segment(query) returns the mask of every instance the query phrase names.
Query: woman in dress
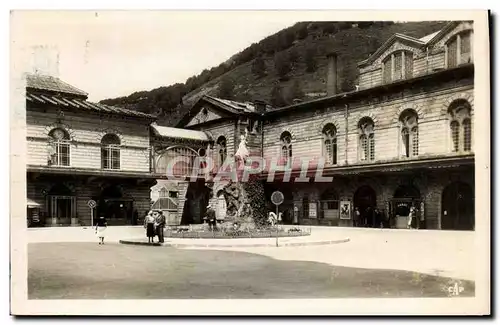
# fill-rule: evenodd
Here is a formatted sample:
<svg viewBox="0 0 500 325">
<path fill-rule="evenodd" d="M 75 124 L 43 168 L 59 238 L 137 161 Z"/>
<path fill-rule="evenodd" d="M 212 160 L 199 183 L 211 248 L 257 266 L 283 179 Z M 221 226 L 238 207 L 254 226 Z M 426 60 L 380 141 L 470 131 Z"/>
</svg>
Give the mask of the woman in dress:
<svg viewBox="0 0 500 325">
<path fill-rule="evenodd" d="M 103 245 L 104 243 L 105 232 L 107 228 L 107 222 L 106 218 L 102 215 L 96 220 L 95 229 L 95 233 L 99 240 L 99 245 Z"/>
<path fill-rule="evenodd" d="M 146 235 L 148 238 L 148 243 L 150 243 L 154 242 L 154 238 L 155 234 L 154 226 L 155 218 L 152 211 L 149 211 L 145 218 L 144 222 L 144 226 L 146 229 Z"/>
</svg>

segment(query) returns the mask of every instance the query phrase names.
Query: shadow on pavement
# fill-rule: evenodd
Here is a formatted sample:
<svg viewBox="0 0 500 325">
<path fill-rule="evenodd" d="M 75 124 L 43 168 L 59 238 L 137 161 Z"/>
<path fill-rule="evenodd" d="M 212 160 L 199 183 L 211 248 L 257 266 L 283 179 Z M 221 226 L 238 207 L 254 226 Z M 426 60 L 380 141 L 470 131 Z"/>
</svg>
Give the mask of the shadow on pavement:
<svg viewBox="0 0 500 325">
<path fill-rule="evenodd" d="M 92 243 L 40 243 L 28 245 L 28 299 L 198 299 L 315 298 L 422 297 L 475 296 L 474 282 L 405 271 L 364 269 L 337 266 L 316 262 L 275 260 L 267 256 L 243 252 L 208 250 L 191 250 L 161 247 L 133 246 L 115 244 L 99 245 Z"/>
</svg>

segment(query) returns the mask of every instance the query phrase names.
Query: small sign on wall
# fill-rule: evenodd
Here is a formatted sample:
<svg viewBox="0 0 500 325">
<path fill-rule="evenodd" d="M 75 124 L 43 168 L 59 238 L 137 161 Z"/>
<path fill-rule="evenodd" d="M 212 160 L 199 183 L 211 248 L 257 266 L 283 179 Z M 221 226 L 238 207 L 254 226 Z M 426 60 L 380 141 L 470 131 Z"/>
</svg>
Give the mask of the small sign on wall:
<svg viewBox="0 0 500 325">
<path fill-rule="evenodd" d="M 351 218 L 351 202 L 349 201 L 340 201 L 340 219 L 346 220 L 350 220 Z"/>
<path fill-rule="evenodd" d="M 317 218 L 317 206 L 316 202 L 310 202 L 309 205 L 309 217 L 312 218 Z"/>
</svg>

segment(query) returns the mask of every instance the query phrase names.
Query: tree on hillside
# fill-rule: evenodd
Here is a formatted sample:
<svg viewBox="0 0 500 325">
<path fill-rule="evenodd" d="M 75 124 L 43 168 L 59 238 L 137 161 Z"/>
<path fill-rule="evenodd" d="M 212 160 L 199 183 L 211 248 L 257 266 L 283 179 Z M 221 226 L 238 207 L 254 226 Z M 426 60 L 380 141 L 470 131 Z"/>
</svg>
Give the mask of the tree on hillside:
<svg viewBox="0 0 500 325">
<path fill-rule="evenodd" d="M 218 93 L 218 97 L 226 99 L 232 99 L 234 96 L 234 92 L 235 84 L 233 79 L 228 76 L 223 76 L 219 84 Z"/>
<path fill-rule="evenodd" d="M 312 72 L 316 71 L 317 67 L 316 58 L 315 59 L 316 51 L 314 47 L 311 47 L 306 50 L 305 57 L 306 71 L 308 72 Z"/>
<path fill-rule="evenodd" d="M 252 72 L 255 76 L 259 78 L 264 77 L 267 73 L 266 68 L 266 64 L 262 56 L 261 57 L 260 55 L 256 57 L 252 64 Z"/>
<path fill-rule="evenodd" d="M 275 55 L 274 62 L 275 68 L 278 76 L 280 80 L 285 80 L 288 78 L 288 74 L 291 70 L 291 65 L 288 56 L 285 52 L 280 52 Z"/>
<path fill-rule="evenodd" d="M 298 62 L 300 57 L 298 52 L 296 48 L 294 47 L 292 47 L 289 52 L 289 60 L 293 68 L 294 67 L 296 66 Z"/>
<path fill-rule="evenodd" d="M 292 104 L 295 99 L 303 99 L 305 95 L 301 85 L 300 81 L 296 79 L 291 85 L 288 90 L 287 102 Z"/>
<path fill-rule="evenodd" d="M 271 101 L 270 99 L 271 104 L 275 107 L 282 107 L 287 105 L 287 103 L 284 97 L 282 88 L 279 83 L 276 83 L 272 89 L 271 94 Z"/>
<path fill-rule="evenodd" d="M 298 26 L 298 29 L 296 38 L 300 40 L 305 39 L 308 35 L 308 23 L 300 23 L 302 24 Z"/>
</svg>

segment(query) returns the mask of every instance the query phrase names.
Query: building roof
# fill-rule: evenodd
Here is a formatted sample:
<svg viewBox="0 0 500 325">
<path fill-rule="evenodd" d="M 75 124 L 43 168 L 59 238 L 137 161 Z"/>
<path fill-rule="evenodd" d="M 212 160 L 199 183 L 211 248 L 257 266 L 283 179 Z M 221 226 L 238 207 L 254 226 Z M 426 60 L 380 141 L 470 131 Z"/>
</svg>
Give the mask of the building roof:
<svg viewBox="0 0 500 325">
<path fill-rule="evenodd" d="M 87 97 L 89 94 L 63 81 L 56 77 L 46 75 L 32 74 L 28 74 L 26 77 L 26 87 L 29 88 L 37 89 L 52 92 L 82 96 Z"/>
<path fill-rule="evenodd" d="M 221 111 L 226 113 L 227 117 L 236 116 L 242 114 L 256 114 L 261 115 L 262 113 L 258 111 L 254 103 L 248 102 L 239 102 L 231 100 L 223 99 L 207 95 L 203 95 L 193 104 L 189 110 L 179 121 L 176 125 L 178 127 L 183 127 L 188 124 L 190 120 L 200 112 L 203 106 L 202 104 L 203 102 L 212 104 L 215 108 Z M 266 104 L 266 111 L 270 111 L 272 109 L 271 106 Z"/>
<path fill-rule="evenodd" d="M 250 113 L 255 113 L 256 109 L 254 104 L 249 102 L 240 102 L 224 99 L 214 97 L 206 95 L 205 96 L 206 98 L 220 103 L 224 105 L 233 113 L 239 113 L 243 112 Z"/>
<path fill-rule="evenodd" d="M 74 98 L 57 95 L 33 93 L 28 90 L 26 94 L 26 100 L 38 104 L 46 104 L 58 107 L 64 109 L 77 109 L 81 111 L 94 112 L 99 112 L 117 115 L 151 119 L 156 119 L 156 117 L 152 115 L 133 110 L 97 103 L 87 101 L 82 98 Z"/>
<path fill-rule="evenodd" d="M 438 30 L 440 31 L 437 31 L 431 34 L 425 36 L 419 39 L 421 41 L 425 43 L 429 42 L 432 39 L 442 30 Z"/>
<path fill-rule="evenodd" d="M 160 126 L 156 123 L 151 124 L 152 129 L 155 133 L 157 135 L 161 137 L 175 138 L 179 138 L 198 141 L 210 141 L 210 138 L 205 132 L 199 131 L 172 127 Z"/>
<path fill-rule="evenodd" d="M 117 115 L 134 117 L 152 119 L 156 119 L 155 116 L 137 111 L 109 105 L 87 101 L 87 94 L 79 89 L 55 77 L 42 75 L 27 74 L 26 79 L 26 101 L 38 104 L 42 104 L 56 106 L 63 109 L 70 109 L 91 112 L 98 112 Z"/>
</svg>

